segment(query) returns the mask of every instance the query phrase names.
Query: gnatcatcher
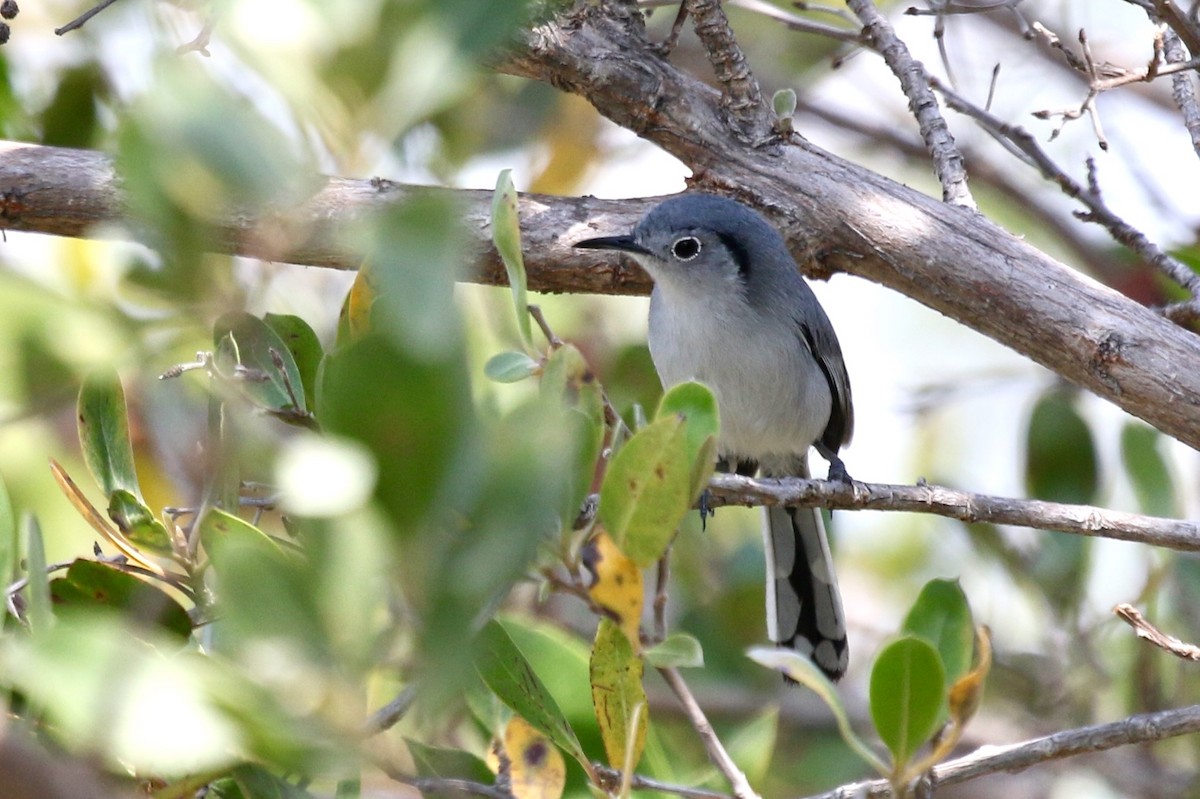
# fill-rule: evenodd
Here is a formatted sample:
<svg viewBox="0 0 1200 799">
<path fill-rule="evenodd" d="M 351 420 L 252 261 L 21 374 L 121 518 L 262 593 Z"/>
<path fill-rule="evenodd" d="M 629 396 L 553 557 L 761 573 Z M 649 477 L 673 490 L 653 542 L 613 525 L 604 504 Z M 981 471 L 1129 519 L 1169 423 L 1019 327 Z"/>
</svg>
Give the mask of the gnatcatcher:
<svg viewBox="0 0 1200 799">
<path fill-rule="evenodd" d="M 648 212 L 629 235 L 586 239 L 575 247 L 618 250 L 630 254 L 655 280 L 649 312 L 649 350 L 664 387 L 695 379 L 709 386 L 717 398 L 720 417 L 718 456 L 741 474 L 808 477 L 807 452 L 813 445 L 830 463 L 830 478 L 849 480 L 837 451 L 851 439 L 853 423 L 850 384 L 840 347 L 830 321 L 803 278 L 780 233 L 755 211 L 731 199 L 697 193 L 671 197 Z M 809 656 L 830 679 L 843 676 L 848 660 L 845 623 L 824 524 L 819 508 L 771 508 L 764 513 L 764 536 L 767 568 L 767 617 L 770 640 Z"/>
</svg>

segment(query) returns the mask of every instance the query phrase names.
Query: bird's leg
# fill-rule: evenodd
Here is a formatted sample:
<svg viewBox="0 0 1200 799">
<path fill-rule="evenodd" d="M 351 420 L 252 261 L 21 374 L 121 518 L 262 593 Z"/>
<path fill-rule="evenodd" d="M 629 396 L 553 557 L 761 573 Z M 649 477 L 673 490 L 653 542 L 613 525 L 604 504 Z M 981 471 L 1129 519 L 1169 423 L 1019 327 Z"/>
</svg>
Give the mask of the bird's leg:
<svg viewBox="0 0 1200 799">
<path fill-rule="evenodd" d="M 846 484 L 853 485 L 854 481 L 849 475 L 843 462 L 836 452 L 818 443 L 816 447 L 820 455 L 829 462 L 828 480 L 840 482 Z"/>
<path fill-rule="evenodd" d="M 722 456 L 717 459 L 715 471 L 725 473 L 732 473 L 744 476 L 754 476 L 757 470 L 757 461 L 733 458 L 732 463 L 729 457 Z M 702 531 L 706 529 L 706 519 L 715 515 L 715 509 L 710 507 L 711 491 L 706 488 L 701 494 L 698 501 L 698 508 L 700 515 L 702 527 Z"/>
</svg>

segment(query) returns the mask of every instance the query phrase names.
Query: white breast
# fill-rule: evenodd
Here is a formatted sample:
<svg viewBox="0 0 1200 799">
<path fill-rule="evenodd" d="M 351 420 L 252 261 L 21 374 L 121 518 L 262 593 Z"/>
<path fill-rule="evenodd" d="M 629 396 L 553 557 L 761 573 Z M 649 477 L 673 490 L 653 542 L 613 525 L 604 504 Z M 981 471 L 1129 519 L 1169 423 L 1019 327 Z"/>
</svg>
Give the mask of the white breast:
<svg viewBox="0 0 1200 799">
<path fill-rule="evenodd" d="M 824 430 L 830 417 L 832 401 L 828 383 L 791 320 L 750 316 L 743 297 L 710 298 L 704 305 L 705 313 L 684 319 L 678 314 L 679 307 L 696 307 L 695 303 L 665 302 L 658 287 L 653 294 L 649 341 L 651 355 L 664 386 L 695 379 L 708 385 L 717 397 L 721 423 L 718 450 L 722 456 L 759 459 L 772 455 L 803 455 Z"/>
</svg>

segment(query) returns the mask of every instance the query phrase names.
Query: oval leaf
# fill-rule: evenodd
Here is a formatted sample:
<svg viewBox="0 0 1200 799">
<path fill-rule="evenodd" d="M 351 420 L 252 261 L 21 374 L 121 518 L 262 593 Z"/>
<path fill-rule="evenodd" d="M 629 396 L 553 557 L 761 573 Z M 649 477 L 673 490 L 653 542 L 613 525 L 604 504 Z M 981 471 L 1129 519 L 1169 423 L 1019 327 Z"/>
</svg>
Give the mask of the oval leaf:
<svg viewBox="0 0 1200 799">
<path fill-rule="evenodd" d="M 661 419 L 671 414 L 682 415 L 685 420 L 688 460 L 692 467 L 691 476 L 692 502 L 697 498 L 707 485 L 715 466 L 715 444 L 719 431 L 719 418 L 716 400 L 710 389 L 701 383 L 690 381 L 673 386 L 661 399 L 656 418 Z"/>
<path fill-rule="evenodd" d="M 520 381 L 534 374 L 538 368 L 538 362 L 522 352 L 512 351 L 506 351 L 498 354 L 490 358 L 484 367 L 484 374 L 491 380 L 501 383 L 511 383 Z"/>
<path fill-rule="evenodd" d="M 1026 485 L 1030 495 L 1039 499 L 1076 504 L 1091 504 L 1094 500 L 1098 485 L 1098 470 L 1096 450 L 1090 430 L 1067 393 L 1060 390 L 1046 392 L 1038 401 L 1031 414 L 1027 435 Z"/>
<path fill-rule="evenodd" d="M 644 750 L 648 725 L 645 693 L 642 682 L 644 666 L 620 628 L 609 619 L 600 619 L 590 662 L 590 678 L 593 702 L 609 764 L 615 768 L 625 771 L 636 766 Z"/>
<path fill-rule="evenodd" d="M 923 588 L 903 624 L 902 631 L 924 639 L 935 647 L 941 658 L 947 682 L 953 683 L 970 669 L 974 648 L 975 625 L 967 599 L 958 581 L 954 580 L 935 579 L 928 582 Z"/>
<path fill-rule="evenodd" d="M 480 632 L 477 639 L 475 666 L 483 680 L 502 702 L 547 736 L 557 745 L 575 757 L 590 775 L 591 766 L 576 736 L 555 701 L 523 655 L 500 624 L 493 619 L 487 623 Z"/>
<path fill-rule="evenodd" d="M 1132 483 L 1141 510 L 1146 514 L 1167 517 L 1178 516 L 1176 495 L 1170 471 L 1158 447 L 1161 435 L 1157 430 L 1137 422 L 1127 422 L 1121 432 L 1121 451 L 1126 470 Z"/>
<path fill-rule="evenodd" d="M 613 619 L 627 638 L 634 652 L 640 651 L 639 631 L 644 597 L 642 573 L 635 562 L 620 551 L 609 535 L 602 531 L 590 539 L 580 552 L 580 557 L 592 580 L 587 590 L 591 599 Z"/>
<path fill-rule="evenodd" d="M 282 338 L 264 321 L 248 313 L 236 312 L 221 316 L 214 325 L 214 340 L 217 366 L 224 375 L 233 379 L 243 395 L 256 405 L 275 414 L 286 421 L 298 422 L 308 419 L 303 380 L 290 350 Z"/>
<path fill-rule="evenodd" d="M 560 799 L 565 785 L 565 765 L 561 752 L 540 732 L 518 715 L 514 715 L 506 725 L 503 737 L 503 747 L 508 763 L 511 792 L 515 799 Z"/>
<path fill-rule="evenodd" d="M 319 366 L 324 354 L 319 338 L 311 326 L 299 316 L 266 313 L 263 321 L 276 333 L 286 346 L 296 366 L 303 389 L 305 407 L 311 409 L 315 407 L 315 391 Z"/>
<path fill-rule="evenodd" d="M 120 380 L 115 371 L 106 370 L 92 373 L 85 379 L 79 394 L 77 408 L 80 443 L 87 468 L 107 497 L 120 488 L 140 497 L 131 444 L 124 392 Z"/>
<path fill-rule="evenodd" d="M 691 471 L 687 456 L 687 445 L 683 420 L 679 416 L 672 415 L 654 422 L 631 437 L 613 459 L 601 487 L 599 517 L 620 549 L 642 567 L 648 566 L 662 556 L 678 525 L 690 507 Z"/>
<path fill-rule="evenodd" d="M 644 651 L 643 655 L 647 662 L 657 668 L 698 668 L 704 666 L 704 659 L 703 650 L 699 641 L 693 636 L 683 633 L 673 633 L 662 641 Z"/>
<path fill-rule="evenodd" d="M 111 494 L 107 511 L 110 518 L 129 542 L 139 549 L 162 555 L 170 555 L 173 551 L 171 539 L 164 525 L 155 518 L 151 510 L 128 491 L 119 488 Z"/>
<path fill-rule="evenodd" d="M 532 344 L 532 334 L 530 316 L 528 309 L 526 273 L 522 255 L 517 194 L 511 178 L 511 169 L 504 169 L 498 176 L 493 198 L 491 223 L 493 242 L 504 264 L 512 295 L 518 327 L 523 343 L 529 348 Z"/>
<path fill-rule="evenodd" d="M 887 645 L 875 661 L 870 680 L 870 710 L 877 732 L 892 753 L 898 771 L 911 761 L 914 754 L 934 732 L 945 695 L 945 678 L 940 657 L 934 647 L 920 638 L 905 636 Z"/>
</svg>

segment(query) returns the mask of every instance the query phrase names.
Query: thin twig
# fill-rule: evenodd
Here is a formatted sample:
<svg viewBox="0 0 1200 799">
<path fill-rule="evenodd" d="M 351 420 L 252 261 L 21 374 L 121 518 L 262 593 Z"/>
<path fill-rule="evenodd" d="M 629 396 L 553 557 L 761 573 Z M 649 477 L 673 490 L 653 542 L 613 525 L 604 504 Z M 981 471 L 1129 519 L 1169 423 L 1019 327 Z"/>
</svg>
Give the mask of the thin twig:
<svg viewBox="0 0 1200 799">
<path fill-rule="evenodd" d="M 940 111 L 938 102 L 931 89 L 931 78 L 921 62 L 912 57 L 906 45 L 898 37 L 889 23 L 870 0 L 847 0 L 847 4 L 864 25 L 864 33 L 872 48 L 881 54 L 885 62 L 899 81 L 934 164 L 934 168 L 943 190 L 943 200 L 949 203 L 975 209 L 976 205 L 968 187 L 963 158 Z"/>
<path fill-rule="evenodd" d="M 710 482 L 710 505 L 754 505 L 821 507 L 837 510 L 855 509 L 929 513 L 968 522 L 1004 524 L 1136 542 L 1183 551 L 1200 551 L 1200 524 L 1109 510 L 1096 507 L 981 495 L 937 485 L 894 485 L 795 478 L 759 479 L 727 474 L 716 474 Z"/>
<path fill-rule="evenodd" d="M 1200 156 L 1200 103 L 1197 99 L 1193 72 L 1196 66 L 1200 66 L 1200 57 L 1185 61 L 1186 53 L 1180 40 L 1173 30 L 1168 29 L 1164 32 L 1162 40 L 1165 59 L 1170 66 L 1159 71 L 1161 75 L 1168 69 L 1178 67 L 1187 69 L 1172 76 L 1172 98 L 1180 110 L 1191 139 L 1194 151 Z"/>
<path fill-rule="evenodd" d="M 403 718 L 411 708 L 416 698 L 416 690 L 414 685 L 406 685 L 396 697 L 374 713 L 363 725 L 364 735 L 373 735 L 391 728 Z"/>
<path fill-rule="evenodd" d="M 1026 129 L 1005 122 L 966 99 L 935 79 L 931 79 L 933 87 L 943 95 L 948 107 L 974 118 L 984 130 L 1001 143 L 1015 148 L 1023 154 L 1028 163 L 1037 168 L 1043 176 L 1057 183 L 1064 193 L 1084 204 L 1089 210 L 1075 214 L 1082 219 L 1097 223 L 1106 229 L 1115 240 L 1124 245 L 1186 289 L 1194 296 L 1200 296 L 1200 276 L 1185 265 L 1162 250 L 1139 231 L 1110 210 L 1099 194 L 1091 192 L 1068 175 L 1051 159 Z"/>
<path fill-rule="evenodd" d="M 82 27 L 87 22 L 92 18 L 116 2 L 116 0 L 104 0 L 70 22 L 63 26 L 54 30 L 56 35 L 61 36 L 69 32 Z"/>
<path fill-rule="evenodd" d="M 629 778 L 630 787 L 641 790 L 653 791 L 678 795 L 687 799 L 733 799 L 732 795 L 702 788 L 697 788 L 669 783 L 635 774 Z M 594 762 L 593 767 L 604 784 L 619 785 L 624 777 L 618 770 Z"/>
<path fill-rule="evenodd" d="M 1073 729 L 1007 746 L 984 745 L 969 755 L 942 764 L 931 770 L 931 786 L 947 786 L 961 783 L 990 774 L 1019 771 L 1041 763 L 1082 754 L 1104 751 L 1126 745 L 1156 741 L 1200 731 L 1200 704 L 1177 709 L 1131 716 L 1116 722 Z M 873 780 L 839 787 L 833 791 L 811 796 L 807 799 L 846 799 L 850 797 L 870 797 L 874 799 L 893 796 L 890 786 L 883 780 Z"/>
<path fill-rule="evenodd" d="M 846 29 L 812 21 L 786 11 L 763 0 L 727 0 L 727 4 L 766 16 L 782 23 L 791 30 L 823 36 L 850 44 L 863 45 L 864 41 L 860 30 Z"/>
<path fill-rule="evenodd" d="M 1114 613 L 1136 630 L 1137 636 L 1180 658 L 1192 661 L 1200 661 L 1200 646 L 1193 644 L 1186 643 L 1175 637 L 1164 633 L 1151 623 L 1134 607 L 1125 603 L 1120 603 L 1114 609 Z"/>
<path fill-rule="evenodd" d="M 671 667 L 658 667 L 659 672 L 680 702 L 693 726 L 703 743 L 711 761 L 730 783 L 734 796 L 738 799 L 761 799 L 750 785 L 746 776 L 734 762 L 717 736 L 711 724 L 683 679 L 678 669 Z"/>
</svg>

